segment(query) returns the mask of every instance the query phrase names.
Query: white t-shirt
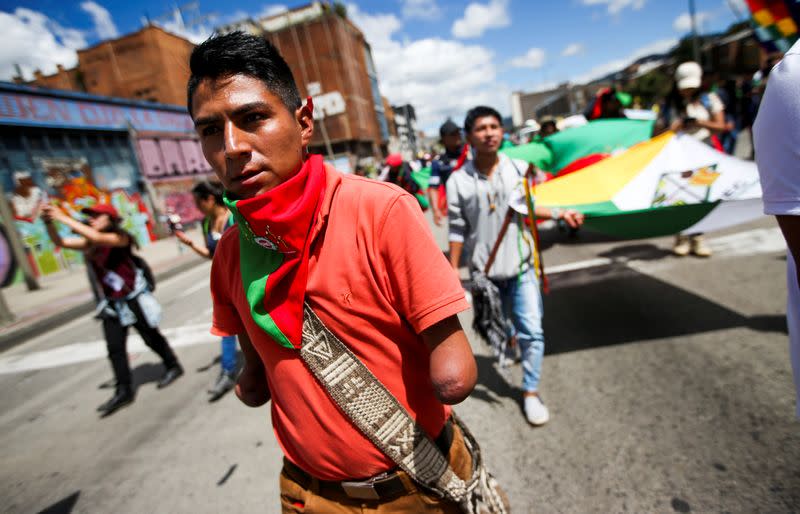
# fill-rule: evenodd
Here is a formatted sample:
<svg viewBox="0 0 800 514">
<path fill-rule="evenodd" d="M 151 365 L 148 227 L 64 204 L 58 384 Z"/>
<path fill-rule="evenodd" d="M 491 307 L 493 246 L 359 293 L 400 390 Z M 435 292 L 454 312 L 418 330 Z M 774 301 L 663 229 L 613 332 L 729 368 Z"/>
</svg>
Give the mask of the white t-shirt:
<svg viewBox="0 0 800 514">
<path fill-rule="evenodd" d="M 753 132 L 756 158 L 763 192 L 764 212 L 770 215 L 800 215 L 800 40 L 785 55 L 781 62 L 773 68 L 754 126 Z M 798 284 L 795 263 L 790 252 L 787 261 L 787 282 L 788 296 L 787 315 L 790 343 L 790 352 L 798 401 L 796 413 L 800 419 L 800 288 Z"/>
<path fill-rule="evenodd" d="M 800 215 L 800 40 L 785 55 L 782 61 L 775 66 L 770 74 L 766 90 L 754 126 L 753 134 L 755 151 L 762 186 L 765 215 Z"/>
<path fill-rule="evenodd" d="M 714 115 L 724 111 L 724 104 L 716 93 L 711 92 L 706 94 L 708 108 L 704 105 L 703 101 L 699 99 L 687 104 L 685 116 L 701 121 L 710 121 Z M 706 128 L 695 126 L 694 128 L 684 131 L 700 141 L 705 141 L 713 135 L 710 130 Z"/>
</svg>

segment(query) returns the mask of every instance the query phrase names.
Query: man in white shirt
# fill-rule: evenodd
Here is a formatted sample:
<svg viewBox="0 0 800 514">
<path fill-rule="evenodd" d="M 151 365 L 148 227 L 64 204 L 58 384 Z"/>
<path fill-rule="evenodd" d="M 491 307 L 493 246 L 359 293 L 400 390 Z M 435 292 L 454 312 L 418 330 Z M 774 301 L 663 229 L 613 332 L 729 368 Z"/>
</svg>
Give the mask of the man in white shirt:
<svg viewBox="0 0 800 514">
<path fill-rule="evenodd" d="M 798 397 L 797 416 L 800 417 L 800 288 L 797 265 L 800 261 L 800 40 L 785 55 L 772 71 L 754 126 L 754 140 L 756 159 L 761 179 L 765 214 L 776 216 L 789 248 L 787 263 L 787 282 L 788 294 L 787 317 L 790 340 L 790 352 Z"/>
</svg>

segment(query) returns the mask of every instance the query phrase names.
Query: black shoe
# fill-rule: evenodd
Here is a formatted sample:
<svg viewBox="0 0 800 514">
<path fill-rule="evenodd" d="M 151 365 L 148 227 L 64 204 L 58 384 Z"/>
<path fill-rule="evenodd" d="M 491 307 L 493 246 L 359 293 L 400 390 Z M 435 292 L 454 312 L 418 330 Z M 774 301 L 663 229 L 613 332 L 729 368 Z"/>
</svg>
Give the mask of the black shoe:
<svg viewBox="0 0 800 514">
<path fill-rule="evenodd" d="M 115 393 L 107 402 L 99 406 L 97 410 L 101 412 L 103 417 L 108 416 L 117 410 L 133 402 L 134 400 L 134 393 L 130 386 L 117 386 Z"/>
<path fill-rule="evenodd" d="M 221 372 L 217 380 L 212 389 L 208 391 L 210 395 L 209 402 L 214 402 L 218 400 L 229 391 L 234 388 L 236 384 L 235 373 L 231 373 Z"/>
<path fill-rule="evenodd" d="M 167 369 L 160 379 L 157 384 L 157 388 L 163 388 L 169 385 L 181 376 L 183 375 L 184 371 L 182 367 L 178 364 L 175 365 Z"/>
</svg>

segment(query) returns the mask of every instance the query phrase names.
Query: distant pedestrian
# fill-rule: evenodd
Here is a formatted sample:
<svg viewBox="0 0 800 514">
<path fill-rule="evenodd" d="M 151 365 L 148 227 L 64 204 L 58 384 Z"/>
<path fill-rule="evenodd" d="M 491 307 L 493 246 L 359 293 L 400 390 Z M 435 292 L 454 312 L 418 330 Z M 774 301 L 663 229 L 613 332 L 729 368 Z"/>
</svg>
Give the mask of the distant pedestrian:
<svg viewBox="0 0 800 514">
<path fill-rule="evenodd" d="M 788 296 L 787 315 L 790 343 L 790 353 L 797 396 L 796 415 L 800 419 L 800 284 L 798 280 L 800 276 L 800 180 L 800 40 L 785 55 L 772 71 L 754 126 L 755 154 L 761 180 L 765 214 L 776 216 L 789 249 L 787 261 L 787 282 Z"/>
<path fill-rule="evenodd" d="M 285 513 L 325 513 L 399 512 L 456 513 L 462 507 L 472 512 L 507 513 L 493 478 L 484 469 L 477 444 L 448 406 L 467 398 L 477 379 L 476 363 L 456 313 L 468 308 L 463 290 L 433 238 L 415 199 L 397 186 L 338 172 L 306 149 L 315 134 L 312 103 L 302 104 L 291 70 L 275 48 L 266 39 L 237 32 L 211 38 L 193 50 L 187 100 L 205 156 L 225 188 L 225 200 L 238 221 L 220 240 L 212 265 L 213 333 L 238 336 L 245 362 L 235 393 L 247 406 L 260 407 L 271 400 L 271 419 L 275 434 L 286 456 L 280 476 L 281 510 Z"/>
<path fill-rule="evenodd" d="M 607 87 L 599 90 L 594 99 L 587 108 L 584 114 L 587 120 L 609 119 L 626 118 L 622 98 L 629 100 L 631 96 L 618 92 L 615 87 Z"/>
<path fill-rule="evenodd" d="M 116 381 L 115 394 L 97 409 L 105 416 L 134 401 L 134 393 L 126 346 L 129 327 L 134 326 L 146 344 L 161 357 L 165 370 L 157 384 L 158 388 L 166 387 L 183 374 L 183 370 L 167 341 L 158 328 L 162 310 L 151 292 L 145 272 L 137 263 L 139 258 L 134 256 L 133 249 L 138 246 L 135 238 L 121 227 L 121 219 L 116 209 L 110 204 L 99 204 L 82 210 L 88 217 L 88 225 L 77 221 L 53 205 L 44 205 L 41 215 L 51 239 L 56 246 L 84 252 L 95 291 L 100 300 L 97 313 L 102 322 L 109 357 Z M 64 224 L 78 236 L 62 238 L 55 227 L 54 221 Z"/>
<path fill-rule="evenodd" d="M 510 317 L 522 355 L 524 402 L 524 411 L 528 422 L 535 426 L 545 424 L 551 417 L 539 391 L 539 383 L 544 352 L 543 307 L 537 270 L 534 264 L 536 248 L 523 215 L 509 210 L 509 203 L 516 189 L 522 189 L 528 167 L 528 162 L 514 160 L 498 152 L 503 136 L 501 116 L 495 109 L 479 105 L 468 112 L 464 124 L 466 138 L 474 153 L 473 158 L 465 164 L 462 170 L 450 177 L 447 190 L 449 221 L 449 244 L 451 265 L 457 270 L 462 260 L 468 265 L 473 275 L 483 273 L 495 246 L 499 242 L 494 260 L 486 275 L 499 289 L 503 311 Z M 563 220 L 574 228 L 582 224 L 583 216 L 575 211 L 535 206 L 535 218 Z"/>
<path fill-rule="evenodd" d="M 551 116 L 544 116 L 541 120 L 540 128 L 539 133 L 539 140 L 543 139 L 549 136 L 558 132 L 558 127 L 555 119 Z"/>
<path fill-rule="evenodd" d="M 419 182 L 415 179 L 413 174 L 421 169 L 419 161 L 414 160 L 408 162 L 404 161 L 401 154 L 395 153 L 387 156 L 386 161 L 386 166 L 380 177 L 380 180 L 394 184 L 398 186 L 416 198 L 421 209 L 425 211 L 429 208 L 430 204 L 425 195 L 425 191 Z"/>
<path fill-rule="evenodd" d="M 446 183 L 452 173 L 462 165 L 466 157 L 463 153 L 464 146 L 461 128 L 449 118 L 439 129 L 441 143 L 444 147 L 444 153 L 435 157 L 431 163 L 431 173 L 428 191 L 434 221 L 439 227 L 447 216 L 446 191 Z"/>
<path fill-rule="evenodd" d="M 703 77 L 702 69 L 698 63 L 689 61 L 681 64 L 676 69 L 673 89 L 665 105 L 660 111 L 656 132 L 670 130 L 687 134 L 719 150 L 724 151 L 719 135 L 731 129 L 725 115 L 725 106 L 717 94 L 702 89 Z M 711 257 L 712 251 L 705 242 L 701 233 L 687 235 L 681 234 L 676 235 L 672 251 L 676 256 L 685 257 L 691 253 L 699 257 Z"/>
<path fill-rule="evenodd" d="M 223 199 L 223 189 L 221 184 L 207 181 L 198 182 L 193 188 L 192 192 L 196 206 L 205 216 L 202 222 L 202 231 L 204 239 L 204 246 L 199 246 L 181 230 L 175 230 L 175 236 L 200 256 L 208 259 L 212 259 L 218 243 L 225 231 L 234 224 L 233 216 L 224 204 Z M 209 401 L 213 402 L 219 399 L 235 386 L 237 370 L 237 344 L 235 336 L 224 336 L 221 341 L 220 373 L 215 383 L 209 391 Z"/>
</svg>

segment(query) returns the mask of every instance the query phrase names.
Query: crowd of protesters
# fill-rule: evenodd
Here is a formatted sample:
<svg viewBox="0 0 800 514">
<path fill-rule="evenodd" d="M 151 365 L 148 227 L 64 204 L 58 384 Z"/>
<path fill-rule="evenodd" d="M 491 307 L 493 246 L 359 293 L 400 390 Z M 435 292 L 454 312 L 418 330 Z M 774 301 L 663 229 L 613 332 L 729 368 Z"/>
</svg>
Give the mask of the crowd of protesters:
<svg viewBox="0 0 800 514">
<path fill-rule="evenodd" d="M 544 278 L 535 220 L 555 219 L 577 230 L 584 218 L 577 211 L 537 206 L 529 188 L 537 176 L 533 166 L 498 152 L 508 141 L 499 112 L 483 105 L 470 109 L 461 125 L 449 118 L 439 127 L 441 153 L 408 160 L 397 154 L 388 155 L 378 180 L 369 180 L 363 167 L 348 175 L 340 173 L 306 150 L 314 131 L 313 102 L 302 103 L 292 73 L 276 49 L 262 38 L 236 33 L 210 38 L 191 53 L 188 106 L 205 154 L 219 181 L 199 183 L 191 192 L 201 213 L 204 245 L 197 245 L 179 228 L 174 235 L 202 258 L 212 259 L 213 333 L 221 337 L 221 372 L 208 397 L 213 402 L 233 388 L 243 404 L 257 408 L 271 401 L 273 430 L 286 455 L 280 477 L 282 510 L 291 513 L 313 503 L 322 512 L 357 512 L 366 501 L 382 506 L 381 512 L 455 512 L 467 505 L 485 505 L 488 512 L 508 512 L 503 492 L 483 468 L 476 442 L 449 408 L 469 396 L 477 380 L 476 361 L 457 314 L 468 309 L 471 296 L 478 316 L 492 316 L 497 337 L 519 354 L 522 370 L 522 401 L 525 418 L 534 427 L 547 423 L 551 416 L 539 388 L 544 351 L 542 286 Z M 184 370 L 159 328 L 160 313 L 148 267 L 135 255 L 136 239 L 120 227 L 120 216 L 111 204 L 84 209 L 88 222 L 81 223 L 50 204 L 40 213 L 56 246 L 84 251 L 116 382 L 115 394 L 98 409 L 105 416 L 134 401 L 134 394 L 126 349 L 127 332 L 133 325 L 165 365 L 158 387 L 170 385 Z M 684 133 L 729 154 L 756 118 L 767 69 L 747 83 L 719 82 L 693 61 L 677 65 L 670 95 L 658 104 L 655 134 L 668 130 Z M 616 87 L 600 90 L 584 114 L 588 120 L 624 117 L 629 97 Z M 711 255 L 700 234 L 677 236 L 673 250 L 678 255 Z M 422 212 L 430 209 L 434 224 L 448 226 L 447 254 L 435 244 Z M 559 131 L 556 119 L 541 119 L 537 138 L 546 138 Z M 473 295 L 466 295 L 458 270 L 468 268 Z M 441 472 L 434 475 L 407 462 L 419 458 Z M 62 237 L 53 222 L 65 224 L 76 236 Z M 396 237 L 395 228 L 413 229 L 416 237 Z M 781 221 L 790 243 L 795 240 L 788 218 Z M 237 360 L 237 336 L 244 359 L 240 371 Z M 406 449 L 404 436 L 418 442 Z"/>
</svg>

